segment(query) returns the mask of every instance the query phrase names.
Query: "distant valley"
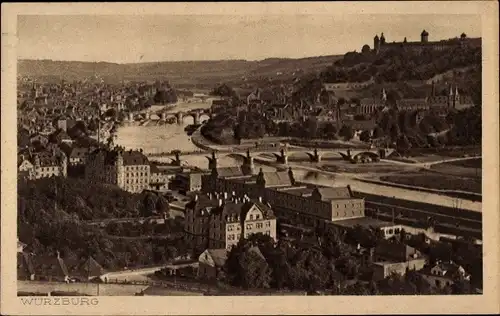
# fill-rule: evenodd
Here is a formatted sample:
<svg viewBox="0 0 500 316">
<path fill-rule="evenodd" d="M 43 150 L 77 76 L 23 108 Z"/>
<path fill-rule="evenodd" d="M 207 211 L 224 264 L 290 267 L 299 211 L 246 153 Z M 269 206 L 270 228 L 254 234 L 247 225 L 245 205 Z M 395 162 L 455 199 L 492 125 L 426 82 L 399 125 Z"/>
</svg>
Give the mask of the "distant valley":
<svg viewBox="0 0 500 316">
<path fill-rule="evenodd" d="M 109 82 L 125 80 L 154 80 L 164 77 L 178 87 L 212 87 L 219 82 L 228 82 L 239 85 L 246 83 L 250 84 L 265 80 L 279 80 L 288 81 L 307 73 L 319 72 L 330 66 L 336 61 L 342 59 L 343 55 L 332 55 L 297 59 L 277 58 L 271 58 L 258 61 L 234 60 L 208 61 L 174 61 L 128 64 L 121 64 L 102 62 L 57 61 L 47 60 L 18 60 L 18 75 L 57 81 L 62 78 L 66 80 L 81 80 L 95 76 Z"/>
</svg>

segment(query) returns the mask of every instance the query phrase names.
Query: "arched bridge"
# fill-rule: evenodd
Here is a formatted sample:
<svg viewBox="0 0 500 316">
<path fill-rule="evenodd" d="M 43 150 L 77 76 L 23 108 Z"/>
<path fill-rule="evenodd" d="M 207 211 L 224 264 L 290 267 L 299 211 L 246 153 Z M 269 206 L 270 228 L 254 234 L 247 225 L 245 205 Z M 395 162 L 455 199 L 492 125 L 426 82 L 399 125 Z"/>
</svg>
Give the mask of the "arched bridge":
<svg viewBox="0 0 500 316">
<path fill-rule="evenodd" d="M 150 154 L 149 157 L 171 157 L 173 161 L 180 162 L 182 156 L 205 156 L 209 159 L 211 167 L 217 164 L 214 158 L 231 155 L 240 157 L 244 159 L 249 158 L 254 158 L 263 154 L 272 155 L 276 158 L 276 162 L 287 165 L 290 158 L 306 157 L 312 162 L 321 162 L 322 159 L 329 156 L 343 159 L 355 163 L 360 162 L 377 161 L 386 157 L 393 153 L 394 149 L 381 148 L 363 149 L 313 149 L 296 147 L 292 149 L 284 147 L 281 148 L 272 148 L 256 150 L 239 150 L 215 151 L 211 152 L 207 151 L 184 152 L 176 151 L 165 154 Z"/>
<path fill-rule="evenodd" d="M 210 119 L 213 115 L 211 109 L 200 108 L 188 111 L 184 111 L 172 112 L 162 110 L 155 112 L 145 112 L 145 120 L 152 120 L 156 118 L 157 120 L 168 121 L 173 120 L 179 125 L 183 124 L 184 118 L 189 117 L 193 117 L 193 124 L 197 125 L 202 123 L 204 121 Z M 129 121 L 134 121 L 137 114 L 129 113 Z"/>
</svg>

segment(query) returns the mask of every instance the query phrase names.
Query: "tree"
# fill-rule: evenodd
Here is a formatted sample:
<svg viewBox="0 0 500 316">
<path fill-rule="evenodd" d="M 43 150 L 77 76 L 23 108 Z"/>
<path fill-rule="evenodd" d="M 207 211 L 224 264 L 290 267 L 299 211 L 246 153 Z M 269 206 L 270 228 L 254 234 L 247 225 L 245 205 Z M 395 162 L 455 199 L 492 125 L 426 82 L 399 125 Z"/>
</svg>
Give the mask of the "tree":
<svg viewBox="0 0 500 316">
<path fill-rule="evenodd" d="M 324 137 L 328 138 L 329 139 L 333 139 L 335 136 L 337 132 L 337 128 L 335 126 L 332 122 L 327 122 L 324 127 L 323 131 Z"/>
<path fill-rule="evenodd" d="M 371 138 L 370 136 L 370 132 L 368 130 L 364 130 L 360 135 L 360 137 L 359 137 L 361 141 L 365 142 L 369 142 Z"/>
<path fill-rule="evenodd" d="M 151 216 L 155 210 L 156 209 L 156 205 L 155 200 L 152 194 L 148 193 L 147 193 L 144 198 L 143 203 L 144 207 L 144 211 L 143 216 L 146 217 Z"/>
<path fill-rule="evenodd" d="M 312 139 L 317 137 L 318 133 L 318 123 L 316 119 L 312 118 L 308 118 L 305 123 L 306 130 L 307 132 L 307 136 Z"/>
<path fill-rule="evenodd" d="M 373 138 L 376 139 L 381 137 L 384 136 L 384 131 L 377 125 L 374 130 L 373 133 Z"/>
<path fill-rule="evenodd" d="M 354 136 L 354 132 L 351 126 L 349 125 L 343 125 L 340 130 L 338 135 L 344 137 L 345 140 L 351 140 Z"/>
<path fill-rule="evenodd" d="M 400 129 L 397 123 L 394 123 L 390 128 L 390 135 L 392 140 L 395 141 L 396 141 L 400 134 Z"/>
<path fill-rule="evenodd" d="M 398 152 L 399 152 L 406 155 L 411 147 L 411 145 L 406 135 L 403 134 L 401 137 L 399 137 L 396 143 L 396 145 Z"/>
<path fill-rule="evenodd" d="M 156 203 L 156 210 L 158 214 L 162 214 L 169 213 L 170 208 L 169 204 L 164 197 L 160 196 L 159 196 Z"/>
</svg>

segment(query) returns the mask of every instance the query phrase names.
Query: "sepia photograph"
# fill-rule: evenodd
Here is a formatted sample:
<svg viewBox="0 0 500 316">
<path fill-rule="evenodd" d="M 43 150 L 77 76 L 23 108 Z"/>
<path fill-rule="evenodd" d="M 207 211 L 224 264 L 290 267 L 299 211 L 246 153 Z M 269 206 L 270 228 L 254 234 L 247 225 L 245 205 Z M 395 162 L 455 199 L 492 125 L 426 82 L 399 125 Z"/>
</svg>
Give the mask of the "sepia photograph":
<svg viewBox="0 0 500 316">
<path fill-rule="evenodd" d="M 484 143 L 485 107 L 494 107 L 498 118 L 498 68 L 486 99 L 483 75 L 485 56 L 485 38 L 484 9 L 458 14 L 446 11 L 414 13 L 397 11 L 355 12 L 325 14 L 322 10 L 245 14 L 244 5 L 238 10 L 170 14 L 167 9 L 148 13 L 122 14 L 109 10 L 102 14 L 81 11 L 11 15 L 14 21 L 12 73 L 9 104 L 2 104 L 2 144 L 6 130 L 14 141 L 8 152 L 15 190 L 8 205 L 13 227 L 10 243 L 17 242 L 16 268 L 12 291 L 21 306 L 64 305 L 98 305 L 101 297 L 190 296 L 230 297 L 283 296 L 363 297 L 404 296 L 482 297 L 485 280 L 485 241 L 498 252 L 498 239 L 484 240 L 483 197 L 498 190 L 498 178 L 486 182 L 482 171 L 498 171 L 498 157 L 488 159 L 495 169 L 485 170 L 485 150 L 497 151 L 498 139 Z M 484 211 L 498 221 L 498 203 Z M 3 112 L 8 105 L 16 115 L 7 119 Z M 498 138 L 498 120 L 489 135 Z M 7 153 L 2 150 L 2 174 Z M 7 273 L 2 260 L 2 278 Z"/>
</svg>

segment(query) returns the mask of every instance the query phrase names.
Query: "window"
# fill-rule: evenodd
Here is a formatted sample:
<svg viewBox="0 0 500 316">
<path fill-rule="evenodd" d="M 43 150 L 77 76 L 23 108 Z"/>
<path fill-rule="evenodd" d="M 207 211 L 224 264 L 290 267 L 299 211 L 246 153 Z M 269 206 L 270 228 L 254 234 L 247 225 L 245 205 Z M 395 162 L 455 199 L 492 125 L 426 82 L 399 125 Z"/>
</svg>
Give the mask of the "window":
<svg viewBox="0 0 500 316">
<path fill-rule="evenodd" d="M 247 224 L 246 227 L 246 229 L 250 229 L 250 231 L 253 227 L 253 224 Z"/>
<path fill-rule="evenodd" d="M 251 213 L 249 216 L 249 220 L 253 220 L 253 216 Z"/>
<path fill-rule="evenodd" d="M 258 213 L 256 216 L 257 221 L 259 218 L 260 220 L 260 215 Z"/>
<path fill-rule="evenodd" d="M 266 227 L 271 227 L 271 225 L 270 221 L 267 221 L 266 223 Z"/>
<path fill-rule="evenodd" d="M 227 228 L 228 231 L 233 231 L 233 226 L 232 225 L 228 225 Z"/>
<path fill-rule="evenodd" d="M 261 223 L 256 223 L 256 228 L 258 228 L 258 229 L 263 227 L 263 224 Z"/>
</svg>

